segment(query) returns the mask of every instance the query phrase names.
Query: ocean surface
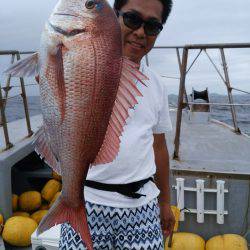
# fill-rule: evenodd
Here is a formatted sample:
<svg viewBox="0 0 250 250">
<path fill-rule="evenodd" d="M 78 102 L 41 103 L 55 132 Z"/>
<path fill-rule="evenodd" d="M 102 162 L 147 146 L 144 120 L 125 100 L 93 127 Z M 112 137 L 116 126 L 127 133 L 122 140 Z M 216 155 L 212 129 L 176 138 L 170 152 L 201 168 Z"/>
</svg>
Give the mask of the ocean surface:
<svg viewBox="0 0 250 250">
<path fill-rule="evenodd" d="M 19 96 L 14 98 L 9 99 L 6 107 L 7 121 L 10 122 L 19 119 L 24 118 L 25 116 L 24 110 L 22 102 L 22 98 Z M 250 135 L 250 106 L 236 106 L 236 110 L 238 125 L 241 131 Z M 219 120 L 233 126 L 231 111 L 229 106 L 212 106 L 211 109 L 212 114 L 212 118 Z M 28 96 L 29 114 L 33 116 L 41 113 L 40 104 L 40 98 L 37 96 Z M 215 103 L 228 103 L 228 97 L 223 95 L 211 94 L 210 97 L 210 102 Z M 246 95 L 234 95 L 234 103 L 243 104 L 250 104 L 250 95 L 244 94 Z M 169 97 L 169 102 L 170 106 L 177 107 L 177 96 L 170 94 Z"/>
<path fill-rule="evenodd" d="M 242 132 L 247 134 L 250 135 L 250 106 L 235 106 L 236 114 L 238 125 L 238 126 Z M 233 123 L 231 110 L 230 106 L 217 106 L 211 105 L 211 115 L 213 119 L 216 119 L 232 126 L 233 126 Z M 228 96 L 216 94 L 211 94 L 209 95 L 210 101 L 210 103 L 220 103 L 222 104 L 229 103 L 228 98 Z M 245 94 L 241 95 L 235 95 L 233 96 L 233 100 L 235 104 L 250 104 L 250 95 L 248 94 Z M 170 106 L 172 106 L 177 107 L 177 103 L 178 97 L 175 95 L 169 95 L 169 102 Z"/>
</svg>

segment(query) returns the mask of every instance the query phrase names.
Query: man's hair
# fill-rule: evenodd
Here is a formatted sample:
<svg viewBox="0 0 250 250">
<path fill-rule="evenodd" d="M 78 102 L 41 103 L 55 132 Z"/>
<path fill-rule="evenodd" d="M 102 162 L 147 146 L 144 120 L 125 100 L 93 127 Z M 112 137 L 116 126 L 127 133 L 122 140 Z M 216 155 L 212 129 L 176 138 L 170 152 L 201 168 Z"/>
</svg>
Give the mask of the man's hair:
<svg viewBox="0 0 250 250">
<path fill-rule="evenodd" d="M 171 11 L 172 7 L 172 0 L 157 0 L 161 2 L 163 6 L 162 19 L 162 20 L 163 25 L 166 21 Z M 114 5 L 114 10 L 115 10 L 117 14 L 120 9 L 121 11 L 121 8 L 129 1 L 133 1 L 131 0 L 115 0 Z"/>
</svg>

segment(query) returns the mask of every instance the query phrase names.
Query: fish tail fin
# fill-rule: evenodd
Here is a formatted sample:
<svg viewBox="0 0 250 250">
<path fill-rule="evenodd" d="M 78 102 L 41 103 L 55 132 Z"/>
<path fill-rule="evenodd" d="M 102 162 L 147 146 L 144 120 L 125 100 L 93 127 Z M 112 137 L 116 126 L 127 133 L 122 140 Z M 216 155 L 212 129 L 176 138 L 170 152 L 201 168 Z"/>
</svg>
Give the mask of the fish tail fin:
<svg viewBox="0 0 250 250">
<path fill-rule="evenodd" d="M 84 205 L 82 204 L 77 207 L 73 207 L 69 206 L 65 203 L 61 197 L 58 197 L 58 198 L 50 209 L 46 216 L 44 217 L 43 218 L 39 225 L 37 229 L 37 235 L 41 234 L 42 233 L 52 227 L 58 224 L 62 224 L 63 223 L 68 222 L 81 237 L 88 250 L 93 250 L 92 241 L 87 222 L 86 211 Z"/>
</svg>

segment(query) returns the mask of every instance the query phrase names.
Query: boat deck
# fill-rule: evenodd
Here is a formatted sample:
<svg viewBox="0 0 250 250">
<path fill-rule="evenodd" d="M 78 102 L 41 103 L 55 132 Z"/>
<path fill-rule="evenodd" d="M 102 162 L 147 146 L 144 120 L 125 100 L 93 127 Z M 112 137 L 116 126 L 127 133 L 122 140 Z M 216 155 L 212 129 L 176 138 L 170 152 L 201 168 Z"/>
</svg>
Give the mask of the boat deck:
<svg viewBox="0 0 250 250">
<path fill-rule="evenodd" d="M 250 144 L 250 137 L 244 134 L 237 134 L 233 132 L 233 128 L 226 124 L 212 119 L 207 122 L 198 123 L 189 121 L 188 111 L 183 112 L 180 142 L 180 150 L 179 154 L 180 158 L 178 161 L 174 160 L 171 161 L 171 168 L 177 170 L 219 173 L 227 174 L 250 175 L 250 156 L 249 152 Z M 168 144 L 169 153 L 173 156 L 174 148 L 174 141 L 176 118 L 176 111 L 170 112 L 173 126 L 173 130 L 166 135 Z"/>
<path fill-rule="evenodd" d="M 27 136 L 26 121 L 25 119 L 21 119 L 8 123 L 8 125 L 9 139 L 12 144 L 16 145 L 20 143 L 25 140 Z M 31 125 L 33 132 L 36 132 L 39 127 L 41 126 L 42 122 L 42 117 L 41 115 L 31 116 L 30 119 Z M 5 147 L 5 141 L 4 136 L 3 127 L 0 126 L 0 153 Z M 7 151 L 11 151 L 13 149 L 11 149 Z M 1 153 L 0 156 L 1 158 Z"/>
<path fill-rule="evenodd" d="M 193 172 L 214 173 L 233 175 L 242 175 L 249 179 L 250 171 L 250 156 L 249 152 L 250 144 L 250 137 L 243 134 L 236 134 L 230 126 L 218 121 L 209 119 L 207 122 L 194 122 L 190 121 L 188 111 L 183 111 L 180 144 L 180 160 L 171 160 L 171 169 L 176 170 Z M 3 174 L 3 168 L 9 168 L 33 151 L 34 146 L 32 144 L 33 138 L 26 138 L 27 133 L 25 120 L 19 120 L 8 124 L 9 130 L 10 140 L 15 146 L 9 150 L 0 152 L 0 179 L 2 174 L 5 179 L 9 177 Z M 176 118 L 176 110 L 171 110 L 170 114 L 173 126 L 173 130 L 166 135 L 170 156 L 173 156 L 174 146 L 174 141 Z M 31 117 L 32 130 L 36 132 L 42 124 L 42 117 L 39 115 Z M 5 190 L 5 182 L 0 182 L 0 200 L 7 200 L 5 197 L 11 197 L 11 193 L 7 196 L 7 192 L 2 192 L 1 190 Z M 2 129 L 0 126 L 0 146 L 3 147 L 4 138 Z M 6 245 L 6 249 L 18 249 L 27 250 L 32 248 L 13 248 Z M 11 201 L 9 205 L 4 207 L 4 212 L 11 208 Z M 3 211 L 3 204 L 0 204 L 0 210 Z M 56 235 L 60 231 L 54 228 Z M 48 235 L 52 234 L 48 231 Z"/>
<path fill-rule="evenodd" d="M 250 137 L 246 135 L 234 133 L 232 127 L 216 120 L 210 120 L 206 123 L 202 123 L 190 122 L 187 111 L 184 111 L 183 113 L 180 142 L 180 159 L 177 161 L 173 160 L 170 168 L 191 171 L 199 171 L 232 174 L 250 175 L 250 166 L 249 168 L 250 156 L 249 152 L 250 144 Z M 23 144 L 28 144 L 29 146 L 33 138 L 26 138 L 27 131 L 25 121 L 24 119 L 9 123 L 8 126 L 10 136 L 10 140 L 15 146 L 9 150 L 0 153 L 0 162 L 12 155 L 19 149 L 24 149 Z M 174 141 L 176 118 L 176 110 L 170 110 L 171 118 L 173 126 L 173 130 L 167 134 L 168 150 L 169 148 L 170 155 L 173 155 L 174 147 Z M 42 123 L 42 119 L 41 115 L 31 117 L 32 130 L 36 132 Z M 0 150 L 4 148 L 4 137 L 2 127 L 0 127 Z"/>
</svg>

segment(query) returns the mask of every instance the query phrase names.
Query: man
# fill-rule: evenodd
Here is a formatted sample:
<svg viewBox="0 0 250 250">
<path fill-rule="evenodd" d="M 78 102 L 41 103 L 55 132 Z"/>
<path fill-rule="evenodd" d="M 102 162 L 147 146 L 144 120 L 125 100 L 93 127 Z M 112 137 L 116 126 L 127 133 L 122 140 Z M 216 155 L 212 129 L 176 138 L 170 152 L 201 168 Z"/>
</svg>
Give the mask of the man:
<svg viewBox="0 0 250 250">
<path fill-rule="evenodd" d="M 174 217 L 170 208 L 169 173 L 169 158 L 164 133 L 171 129 L 168 106 L 168 100 L 165 85 L 158 76 L 141 62 L 142 58 L 151 50 L 170 12 L 172 4 L 171 0 L 115 0 L 114 7 L 121 25 L 123 44 L 123 54 L 132 61 L 140 65 L 140 69 L 149 79 L 146 87 L 137 85 L 144 97 L 138 98 L 138 103 L 133 110 L 129 110 L 129 116 L 121 138 L 120 150 L 117 157 L 112 163 L 95 166 L 89 170 L 87 183 L 84 191 L 89 228 L 91 233 L 94 249 L 146 249 L 163 249 L 163 236 L 169 235 L 174 225 Z M 69 224 L 63 224 L 61 230 L 60 249 L 85 249 L 81 240 Z"/>
</svg>

